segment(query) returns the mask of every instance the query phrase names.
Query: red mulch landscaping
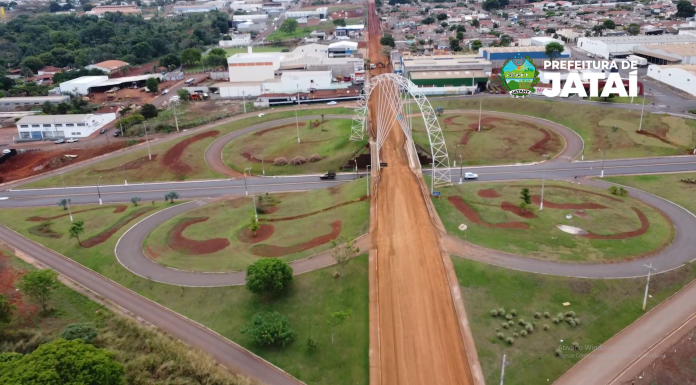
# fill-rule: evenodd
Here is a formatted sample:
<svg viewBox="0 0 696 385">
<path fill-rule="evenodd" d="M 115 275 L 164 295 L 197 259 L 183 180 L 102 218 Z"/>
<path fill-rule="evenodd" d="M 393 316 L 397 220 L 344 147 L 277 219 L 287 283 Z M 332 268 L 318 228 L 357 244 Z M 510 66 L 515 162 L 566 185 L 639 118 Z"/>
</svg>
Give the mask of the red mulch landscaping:
<svg viewBox="0 0 696 385">
<path fill-rule="evenodd" d="M 167 245 L 174 250 L 182 254 L 199 255 L 214 253 L 224 249 L 230 245 L 229 241 L 225 238 L 215 238 L 202 241 L 194 240 L 186 238 L 182 234 L 185 229 L 192 225 L 207 221 L 210 217 L 198 217 L 196 218 L 187 218 L 183 219 L 170 230 L 167 239 Z"/>
<path fill-rule="evenodd" d="M 533 145 L 528 148 L 528 151 L 533 152 L 537 152 L 542 153 L 546 151 L 546 146 L 552 139 L 552 137 L 550 133 L 546 130 L 542 128 L 538 129 L 543 133 L 544 137 Z"/>
<path fill-rule="evenodd" d="M 107 169 L 92 169 L 93 172 L 105 172 L 122 171 L 125 167 L 125 170 L 134 170 L 139 168 L 148 162 L 150 162 L 149 156 L 145 156 L 126 163 L 122 166 L 119 166 Z M 152 161 L 156 160 L 158 154 L 152 154 Z"/>
<path fill-rule="evenodd" d="M 635 207 L 630 207 L 637 215 L 641 223 L 641 227 L 636 230 L 625 232 L 609 235 L 601 235 L 590 232 L 581 236 L 588 238 L 593 239 L 615 240 L 613 239 L 624 239 L 641 236 L 641 235 L 645 234 L 650 226 L 650 223 L 648 219 L 642 211 Z"/>
<path fill-rule="evenodd" d="M 465 145 L 467 145 L 470 139 L 471 131 L 465 131 L 460 140 L 460 144 Z"/>
<path fill-rule="evenodd" d="M 311 216 L 340 207 L 355 203 L 361 202 L 369 199 L 369 196 L 363 196 L 360 198 L 345 202 L 316 211 L 300 215 L 290 217 L 276 218 L 260 218 L 259 221 L 262 222 L 277 222 L 294 220 L 304 218 Z"/>
<path fill-rule="evenodd" d="M 454 126 L 461 125 L 462 124 L 456 123 L 455 124 L 454 119 L 459 117 L 462 115 L 453 115 L 455 116 L 451 116 L 444 119 L 443 122 L 447 125 L 456 125 Z"/>
<path fill-rule="evenodd" d="M 528 229 L 529 226 L 525 223 L 521 222 L 508 222 L 495 224 L 491 224 L 483 221 L 478 213 L 459 196 L 452 196 L 447 199 L 453 206 L 469 220 L 475 224 L 490 228 L 524 229 Z"/>
<path fill-rule="evenodd" d="M 603 205 L 595 203 L 557 203 L 551 202 L 544 198 L 544 207 L 552 209 L 566 209 L 577 210 L 600 209 L 606 209 L 607 207 Z M 536 195 L 531 196 L 533 204 L 539 205 L 541 201 L 540 196 Z"/>
<path fill-rule="evenodd" d="M 484 198 L 497 198 L 502 196 L 498 193 L 498 192 L 493 189 L 481 189 L 477 191 L 478 196 Z"/>
<path fill-rule="evenodd" d="M 190 137 L 178 143 L 165 152 L 160 162 L 166 167 L 175 173 L 180 174 L 186 174 L 192 171 L 192 168 L 187 164 L 180 162 L 180 158 L 187 147 L 192 144 L 203 139 L 217 136 L 220 132 L 216 130 L 206 131 Z"/>
<path fill-rule="evenodd" d="M 261 136 L 265 134 L 266 133 L 272 132 L 281 129 L 291 127 L 295 127 L 298 125 L 294 124 L 287 124 L 282 126 L 274 127 L 255 132 L 253 135 L 256 136 Z M 302 127 L 306 126 L 306 123 L 302 122 L 297 123 Z"/>
<path fill-rule="evenodd" d="M 640 131 L 636 130 L 635 132 L 638 134 L 654 138 L 663 142 L 664 143 L 672 145 L 676 147 L 681 147 L 683 146 L 673 143 L 665 138 L 660 136 L 653 133 L 642 130 Z"/>
<path fill-rule="evenodd" d="M 524 218 L 532 219 L 537 217 L 532 211 L 522 210 L 519 206 L 515 206 L 515 205 L 509 202 L 505 201 L 500 206 L 502 210 L 510 212 Z"/>
<path fill-rule="evenodd" d="M 20 324 L 26 326 L 34 326 L 33 315 L 39 311 L 39 307 L 33 304 L 25 302 L 21 293 L 15 287 L 16 282 L 28 271 L 13 268 L 8 265 L 10 261 L 11 257 L 4 254 L 0 249 L 0 292 L 10 303 L 16 307 L 15 312 L 15 319 L 19 319 Z"/>
<path fill-rule="evenodd" d="M 247 227 L 238 232 L 237 235 L 238 240 L 244 243 L 248 243 L 252 244 L 259 243 L 268 239 L 273 235 L 274 231 L 274 225 L 262 224 L 257 231 L 255 237 L 252 233 Z"/>
<path fill-rule="evenodd" d="M 332 232 L 319 236 L 307 242 L 292 246 L 287 247 L 270 245 L 261 245 L 255 246 L 252 250 L 252 254 L 263 257 L 281 257 L 290 254 L 310 249 L 321 245 L 327 243 L 336 238 L 340 235 L 342 227 L 342 222 L 339 220 L 331 223 Z"/>
<path fill-rule="evenodd" d="M 245 152 L 240 155 L 243 157 L 247 160 L 252 162 L 261 163 L 262 163 L 262 160 L 254 157 L 254 156 L 247 152 Z"/>
<path fill-rule="evenodd" d="M 114 213 L 119 213 L 125 211 L 128 207 L 124 205 L 119 205 L 117 206 L 105 206 L 95 207 L 87 209 L 75 211 L 72 211 L 72 215 L 73 214 L 108 208 L 114 208 Z M 69 212 L 67 210 L 63 210 L 66 211 L 62 214 L 50 217 L 39 217 L 35 216 L 26 219 L 26 221 L 34 222 L 38 222 L 43 221 L 52 220 L 68 216 Z"/>
<path fill-rule="evenodd" d="M 96 246 L 108 240 L 111 236 L 117 232 L 124 226 L 133 220 L 141 216 L 150 211 L 154 210 L 154 207 L 142 207 L 120 218 L 118 221 L 108 228 L 100 233 L 86 240 L 81 242 L 82 247 L 89 248 Z"/>
<path fill-rule="evenodd" d="M 484 128 L 491 129 L 496 128 L 496 125 L 494 123 L 510 121 L 507 119 L 491 117 L 486 117 L 481 119 L 481 126 L 483 130 L 484 126 L 486 127 Z M 478 131 L 479 124 L 477 120 L 476 122 L 469 124 L 468 128 L 475 131 Z"/>
</svg>

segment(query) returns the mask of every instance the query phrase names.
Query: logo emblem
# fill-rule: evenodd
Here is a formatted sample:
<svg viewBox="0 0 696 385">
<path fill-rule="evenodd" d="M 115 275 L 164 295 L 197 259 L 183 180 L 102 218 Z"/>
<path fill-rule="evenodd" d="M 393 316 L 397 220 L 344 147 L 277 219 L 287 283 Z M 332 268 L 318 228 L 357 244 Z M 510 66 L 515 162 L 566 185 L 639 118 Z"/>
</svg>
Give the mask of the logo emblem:
<svg viewBox="0 0 696 385">
<path fill-rule="evenodd" d="M 534 93 L 534 87 L 539 81 L 539 72 L 531 60 L 528 56 L 524 57 L 517 56 L 507 60 L 502 68 L 501 76 L 503 85 L 509 92 L 509 95 L 514 98 L 522 98 Z"/>
</svg>

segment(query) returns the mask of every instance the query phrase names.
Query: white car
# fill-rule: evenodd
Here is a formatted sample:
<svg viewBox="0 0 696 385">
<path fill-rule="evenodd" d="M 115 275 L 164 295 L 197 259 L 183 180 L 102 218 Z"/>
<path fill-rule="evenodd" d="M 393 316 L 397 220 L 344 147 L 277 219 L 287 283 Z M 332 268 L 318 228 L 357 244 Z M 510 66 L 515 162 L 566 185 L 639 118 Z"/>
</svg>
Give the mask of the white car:
<svg viewBox="0 0 696 385">
<path fill-rule="evenodd" d="M 53 143 L 57 144 L 60 144 L 65 143 L 65 140 L 63 139 L 58 139 L 60 140 L 57 140 Z"/>
<path fill-rule="evenodd" d="M 331 101 L 326 104 L 328 105 L 335 105 L 338 103 L 335 101 Z"/>
<path fill-rule="evenodd" d="M 478 175 L 474 173 L 469 172 L 465 172 L 467 173 L 464 173 L 464 179 L 468 180 L 471 179 L 478 179 Z"/>
<path fill-rule="evenodd" d="M 167 89 L 163 90 L 161 94 L 164 95 L 168 94 L 170 92 L 168 91 L 170 90 Z"/>
<path fill-rule="evenodd" d="M 78 142 L 78 139 L 76 138 L 70 138 L 66 140 L 67 143 L 71 143 Z"/>
<path fill-rule="evenodd" d="M 259 116 L 257 117 L 262 117 L 266 114 L 263 113 L 261 113 L 257 115 Z"/>
</svg>

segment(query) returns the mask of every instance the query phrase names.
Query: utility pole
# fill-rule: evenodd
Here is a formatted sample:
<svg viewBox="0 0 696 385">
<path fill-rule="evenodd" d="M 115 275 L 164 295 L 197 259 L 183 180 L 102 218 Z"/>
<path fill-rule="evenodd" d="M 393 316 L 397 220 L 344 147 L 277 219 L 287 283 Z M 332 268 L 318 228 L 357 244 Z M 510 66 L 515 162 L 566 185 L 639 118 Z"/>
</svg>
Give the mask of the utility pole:
<svg viewBox="0 0 696 385">
<path fill-rule="evenodd" d="M 70 205 L 70 201 L 67 197 L 66 189 L 64 181 L 63 172 L 60 173 L 64 192 L 64 196 L 69 213 L 70 220 L 71 222 L 73 221 L 73 217 L 71 211 Z"/>
<path fill-rule="evenodd" d="M 125 163 L 123 164 L 122 165 L 122 169 L 124 177 L 124 185 L 128 185 L 127 183 L 125 167 Z"/>
<path fill-rule="evenodd" d="M 542 182 L 541 199 L 539 211 L 543 210 L 544 195 L 545 179 L 546 160 L 548 156 L 549 155 L 545 154 L 543 156 L 545 160 L 543 165 L 542 172 Z"/>
<path fill-rule="evenodd" d="M 264 159 L 263 155 L 261 155 L 262 165 L 262 175 L 266 176 L 265 175 L 265 166 Z"/>
<path fill-rule="evenodd" d="M 462 184 L 463 170 L 463 163 L 462 156 L 461 154 L 459 155 L 460 159 L 460 175 L 459 184 Z"/>
<path fill-rule="evenodd" d="M 299 108 L 300 103 L 299 96 L 299 83 L 297 86 L 297 106 L 295 110 L 296 125 L 297 135 L 298 145 L 300 142 L 299 125 L 298 120 L 297 111 Z"/>
<path fill-rule="evenodd" d="M 605 156 L 605 152 L 600 149 L 599 151 L 602 152 L 602 156 L 601 171 L 600 177 L 604 178 L 604 166 Z"/>
<path fill-rule="evenodd" d="M 258 218 L 256 204 L 254 190 L 253 185 L 253 181 L 251 181 L 252 200 L 253 201 L 254 215 L 255 221 L 258 222 Z"/>
<path fill-rule="evenodd" d="M 646 94 L 644 89 L 644 95 L 642 107 L 641 112 L 641 114 L 639 126 L 639 133 L 642 129 L 642 123 L 644 110 L 646 98 Z"/>
<path fill-rule="evenodd" d="M 505 367 L 507 363 L 506 362 L 506 356 L 504 353 L 502 366 L 501 373 L 501 380 L 500 385 L 503 385 L 504 383 L 504 377 Z"/>
<path fill-rule="evenodd" d="M 176 110 L 176 106 L 177 102 L 172 102 L 171 104 L 173 109 L 175 120 L 175 125 L 178 133 L 179 132 L 180 132 L 179 128 L 177 115 Z"/>
<path fill-rule="evenodd" d="M 645 266 L 648 270 L 648 273 L 644 298 L 642 309 L 644 312 L 646 308 L 646 307 L 648 292 L 649 285 L 651 273 L 651 271 L 656 270 L 656 269 L 652 267 L 652 264 L 644 264 L 644 268 Z"/>
<path fill-rule="evenodd" d="M 249 196 L 248 195 L 247 184 L 247 171 L 249 171 L 250 173 L 251 167 L 249 167 L 244 169 L 244 175 L 245 191 L 245 195 Z"/>
<path fill-rule="evenodd" d="M 96 187 L 97 187 L 98 196 L 99 200 L 99 204 L 102 205 L 102 200 L 99 187 L 99 183 L 102 176 L 100 175 L 97 181 Z"/>
<path fill-rule="evenodd" d="M 149 160 L 152 160 L 151 152 L 150 147 L 149 141 L 148 137 L 147 126 L 144 126 L 145 133 L 147 146 L 148 150 L 148 154 Z"/>
<path fill-rule="evenodd" d="M 247 111 L 246 110 L 245 96 L 245 92 L 243 91 L 242 90 L 243 101 L 244 113 L 246 114 Z"/>
<path fill-rule="evenodd" d="M 482 130 L 481 129 L 481 123 L 482 105 L 482 96 L 480 96 L 480 107 L 479 114 L 478 131 Z"/>
</svg>

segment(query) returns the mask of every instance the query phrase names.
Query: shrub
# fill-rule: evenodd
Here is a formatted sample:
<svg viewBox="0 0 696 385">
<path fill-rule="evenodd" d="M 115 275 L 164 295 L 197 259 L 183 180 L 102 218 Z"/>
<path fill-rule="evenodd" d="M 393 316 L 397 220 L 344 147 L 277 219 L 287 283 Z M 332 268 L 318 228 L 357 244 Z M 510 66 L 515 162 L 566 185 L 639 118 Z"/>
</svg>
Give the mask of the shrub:
<svg viewBox="0 0 696 385">
<path fill-rule="evenodd" d="M 550 318 L 550 313 L 548 312 L 544 312 L 543 314 L 544 318 Z"/>
<path fill-rule="evenodd" d="M 509 325 L 506 323 L 502 323 L 501 325 L 504 329 L 508 329 Z"/>
<path fill-rule="evenodd" d="M 322 158 L 321 156 L 317 154 L 314 154 L 309 157 L 308 161 L 311 163 L 317 162 L 322 160 Z"/>
<path fill-rule="evenodd" d="M 613 195 L 617 195 L 618 193 L 618 188 L 615 186 L 613 185 L 608 188 L 609 193 Z"/>
<path fill-rule="evenodd" d="M 94 324 L 90 323 L 74 323 L 66 326 L 62 333 L 61 333 L 60 337 L 66 340 L 71 340 L 80 339 L 86 343 L 91 344 L 93 343 L 98 334 L 98 331 Z"/>
<path fill-rule="evenodd" d="M 558 358 L 562 357 L 562 351 L 559 349 L 557 349 L 556 351 L 555 349 L 555 353 L 556 357 L 560 357 Z"/>
<path fill-rule="evenodd" d="M 541 314 L 539 312 L 535 312 L 534 317 L 534 318 L 538 319 L 541 318 Z"/>
<path fill-rule="evenodd" d="M 491 316 L 495 317 L 495 316 L 499 315 L 498 314 L 497 310 L 494 309 L 490 311 Z"/>
<path fill-rule="evenodd" d="M 502 340 L 504 338 L 504 334 L 502 333 L 497 333 L 497 338 Z"/>
<path fill-rule="evenodd" d="M 318 346 L 316 341 L 310 336 L 308 336 L 306 341 L 306 345 L 307 351 L 312 352 L 314 352 L 317 348 Z"/>
<path fill-rule="evenodd" d="M 520 331 L 519 335 L 524 336 L 522 337 L 527 336 L 528 332 L 525 330 L 521 330 L 523 331 Z"/>
<path fill-rule="evenodd" d="M 561 321 L 557 318 L 553 318 L 552 321 L 554 324 L 557 324 Z"/>
<path fill-rule="evenodd" d="M 256 344 L 263 346 L 269 346 L 276 345 L 284 347 L 293 340 L 295 333 L 290 327 L 287 317 L 276 312 L 262 312 L 254 314 L 251 323 L 246 326 L 241 332 L 250 336 Z"/>
<path fill-rule="evenodd" d="M 556 318 L 560 319 L 564 319 L 565 317 L 564 313 L 561 312 L 557 314 L 556 317 Z"/>
<path fill-rule="evenodd" d="M 506 319 L 510 320 L 514 317 L 512 315 L 508 313 L 505 317 Z"/>
<path fill-rule="evenodd" d="M 534 326 L 532 325 L 527 325 L 525 328 L 527 332 L 532 333 L 534 330 Z"/>
<path fill-rule="evenodd" d="M 571 327 L 576 327 L 577 324 L 576 323 L 574 320 L 571 320 L 568 322 Z"/>
<path fill-rule="evenodd" d="M 575 350 L 579 350 L 580 345 L 579 344 L 578 342 L 574 342 L 570 345 L 572 345 L 572 349 Z"/>
<path fill-rule="evenodd" d="M 513 332 L 513 337 L 518 338 L 519 336 L 519 335 L 516 331 L 514 334 Z"/>
<path fill-rule="evenodd" d="M 576 324 L 576 325 L 580 325 L 580 319 L 578 318 L 574 318 L 574 320 Z"/>
<path fill-rule="evenodd" d="M 543 326 L 543 330 L 547 331 L 549 330 L 549 326 L 548 324 L 544 324 Z"/>
<path fill-rule="evenodd" d="M 573 311 L 569 311 L 565 313 L 565 316 L 568 317 L 575 317 L 576 313 Z"/>
<path fill-rule="evenodd" d="M 279 158 L 275 158 L 273 164 L 277 166 L 283 166 L 288 164 L 288 162 L 286 158 L 284 157 L 277 157 Z"/>
<path fill-rule="evenodd" d="M 506 312 L 503 307 L 502 309 L 502 307 L 497 310 L 498 311 L 498 315 L 501 316 L 505 316 Z"/>
<path fill-rule="evenodd" d="M 524 326 L 526 323 L 526 321 L 522 318 L 521 317 L 518 321 L 518 324 L 522 326 Z"/>
<path fill-rule="evenodd" d="M 511 309 L 513 310 L 510 310 L 510 313 L 513 317 L 518 315 L 517 314 L 517 313 L 515 309 Z"/>
<path fill-rule="evenodd" d="M 507 339 L 506 337 L 506 342 L 510 345 L 512 345 L 514 343 L 514 339 L 512 337 L 508 337 Z"/>
<path fill-rule="evenodd" d="M 307 162 L 306 158 L 299 156 L 296 157 L 289 161 L 291 165 L 302 165 L 306 163 L 308 163 Z"/>
<path fill-rule="evenodd" d="M 253 293 L 261 295 L 266 298 L 278 296 L 288 289 L 293 280 L 293 270 L 285 261 L 275 258 L 270 258 L 266 259 L 261 259 L 248 266 L 246 274 L 246 288 Z"/>
<path fill-rule="evenodd" d="M 508 326 L 512 327 L 514 325 L 514 321 L 510 320 L 507 322 Z"/>
</svg>

